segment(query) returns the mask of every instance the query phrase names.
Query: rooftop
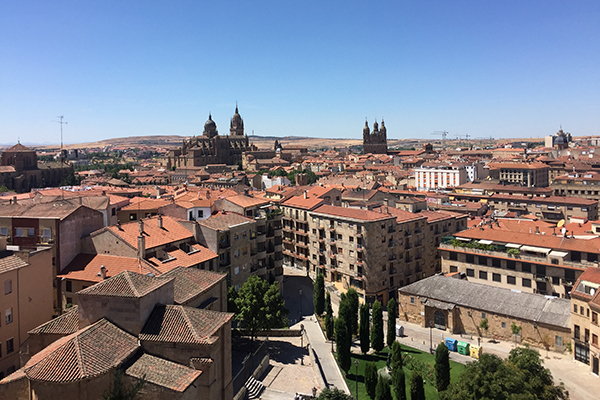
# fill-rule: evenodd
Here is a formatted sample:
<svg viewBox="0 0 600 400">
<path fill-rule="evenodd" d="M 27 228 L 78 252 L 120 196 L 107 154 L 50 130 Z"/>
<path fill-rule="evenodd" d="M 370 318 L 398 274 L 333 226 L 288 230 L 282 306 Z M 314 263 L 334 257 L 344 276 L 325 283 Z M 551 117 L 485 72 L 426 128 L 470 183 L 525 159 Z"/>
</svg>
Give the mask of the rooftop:
<svg viewBox="0 0 600 400">
<path fill-rule="evenodd" d="M 194 268 L 177 267 L 161 276 L 164 278 L 175 278 L 174 285 L 174 299 L 177 304 L 182 304 L 198 296 L 216 285 L 221 281 L 226 279 L 227 275 Z"/>
<path fill-rule="evenodd" d="M 237 213 L 229 212 L 220 212 L 206 219 L 198 221 L 198 224 L 214 230 L 218 230 L 225 231 L 230 229 L 230 227 L 246 223 L 254 222 L 254 218 L 246 217 Z"/>
<path fill-rule="evenodd" d="M 94 296 L 127 297 L 136 298 L 142 297 L 164 285 L 171 281 L 171 279 L 157 279 L 151 276 L 143 275 L 134 272 L 124 271 L 113 277 L 98 283 L 88 288 L 82 290 L 77 293 L 81 295 Z"/>
<path fill-rule="evenodd" d="M 314 210 L 314 213 L 346 219 L 371 222 L 372 221 L 385 220 L 393 218 L 395 217 L 389 213 L 378 212 L 361 209 L 349 208 L 327 205 L 323 205 Z"/>
<path fill-rule="evenodd" d="M 160 358 L 147 354 L 142 354 L 140 358 L 133 363 L 126 371 L 126 375 L 136 378 L 141 379 L 153 384 L 168 388 L 175 391 L 182 392 L 186 390 L 202 373 L 202 371 L 192 369 L 182 365 Z"/>
<path fill-rule="evenodd" d="M 187 239 L 193 238 L 193 234 L 178 222 L 174 219 L 168 216 L 156 216 L 142 220 L 145 240 L 145 246 L 147 250 L 156 247 Z M 93 236 L 105 231 L 109 230 L 133 247 L 137 249 L 138 245 L 138 237 L 140 234 L 140 221 L 134 221 L 126 223 L 103 228 L 91 234 Z M 162 228 L 158 227 L 158 217 L 162 217 Z"/>
</svg>

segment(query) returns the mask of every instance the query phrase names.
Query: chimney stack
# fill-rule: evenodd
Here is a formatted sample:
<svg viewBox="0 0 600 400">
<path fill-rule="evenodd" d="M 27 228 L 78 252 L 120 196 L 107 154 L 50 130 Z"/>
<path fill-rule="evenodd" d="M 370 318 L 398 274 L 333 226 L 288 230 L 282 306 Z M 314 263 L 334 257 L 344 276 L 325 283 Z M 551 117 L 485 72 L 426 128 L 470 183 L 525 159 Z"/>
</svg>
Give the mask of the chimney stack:
<svg viewBox="0 0 600 400">
<path fill-rule="evenodd" d="M 163 229 L 163 220 L 161 215 L 159 213 L 157 220 L 159 229 Z"/>
<path fill-rule="evenodd" d="M 118 230 L 121 230 L 121 227 L 120 220 L 117 220 L 116 226 Z"/>
<path fill-rule="evenodd" d="M 81 196 L 79 197 L 78 198 L 79 205 L 82 205 L 82 197 Z"/>
<path fill-rule="evenodd" d="M 536 234 L 540 234 L 540 231 L 539 226 L 536 226 L 535 228 L 535 232 Z"/>
<path fill-rule="evenodd" d="M 305 189 L 303 192 L 303 198 L 306 199 L 307 199 L 307 192 Z"/>
<path fill-rule="evenodd" d="M 140 219 L 139 222 L 139 232 L 141 236 L 144 232 L 144 223 L 142 219 Z"/>
<path fill-rule="evenodd" d="M 17 204 L 17 196 L 13 196 L 13 204 Z"/>
<path fill-rule="evenodd" d="M 138 237 L 138 256 L 140 260 L 145 258 L 145 238 L 141 233 Z"/>
<path fill-rule="evenodd" d="M 101 265 L 100 270 L 100 275 L 103 280 L 105 280 L 107 277 L 107 268 L 103 265 Z"/>
</svg>

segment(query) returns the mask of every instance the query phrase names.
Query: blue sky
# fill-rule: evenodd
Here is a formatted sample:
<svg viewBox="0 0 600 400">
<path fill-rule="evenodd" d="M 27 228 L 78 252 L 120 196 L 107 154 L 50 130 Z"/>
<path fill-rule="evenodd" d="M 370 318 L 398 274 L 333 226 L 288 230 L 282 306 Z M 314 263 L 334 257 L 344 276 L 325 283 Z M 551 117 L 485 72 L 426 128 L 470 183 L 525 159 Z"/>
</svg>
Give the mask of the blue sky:
<svg viewBox="0 0 600 400">
<path fill-rule="evenodd" d="M 600 134 L 600 2 L 596 1 L 335 1 L 104 1 L 1 1 L 0 5 L 0 142 L 59 142 L 61 132 L 55 116 L 65 115 L 65 142 L 93 141 L 113 137 L 174 134 L 188 136 L 200 134 L 210 111 L 221 133 L 226 133 L 237 101 L 248 134 L 267 136 L 299 136 L 360 138 L 366 116 L 371 124 L 384 116 L 389 138 L 433 138 L 432 131 L 447 130 L 450 137 L 467 133 L 473 137 L 540 137 L 557 132 L 559 125 L 576 136 Z"/>
</svg>

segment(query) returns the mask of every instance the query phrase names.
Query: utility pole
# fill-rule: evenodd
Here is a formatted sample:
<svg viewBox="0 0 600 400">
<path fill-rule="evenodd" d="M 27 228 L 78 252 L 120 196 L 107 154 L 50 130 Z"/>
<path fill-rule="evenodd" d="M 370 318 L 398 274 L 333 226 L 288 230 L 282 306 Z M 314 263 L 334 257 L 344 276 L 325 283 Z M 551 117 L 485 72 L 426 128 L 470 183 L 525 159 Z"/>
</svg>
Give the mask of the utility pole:
<svg viewBox="0 0 600 400">
<path fill-rule="evenodd" d="M 64 117 L 63 115 L 56 117 L 60 119 L 60 121 L 52 121 L 60 124 L 61 132 L 61 144 L 60 149 L 61 165 L 64 161 L 63 156 L 63 124 L 68 124 L 68 122 L 64 121 L 63 122 Z"/>
</svg>

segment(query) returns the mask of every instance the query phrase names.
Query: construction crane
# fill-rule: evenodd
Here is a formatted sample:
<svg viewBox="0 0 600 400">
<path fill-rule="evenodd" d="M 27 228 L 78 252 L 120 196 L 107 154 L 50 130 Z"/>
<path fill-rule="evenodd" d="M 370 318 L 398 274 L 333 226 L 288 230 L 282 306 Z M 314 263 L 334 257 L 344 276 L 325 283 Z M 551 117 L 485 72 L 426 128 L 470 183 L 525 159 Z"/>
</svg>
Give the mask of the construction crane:
<svg viewBox="0 0 600 400">
<path fill-rule="evenodd" d="M 448 134 L 448 132 L 446 131 L 435 131 L 430 135 L 441 135 L 442 137 L 442 142 L 443 148 L 445 151 L 446 147 L 446 138 Z"/>
<path fill-rule="evenodd" d="M 487 137 L 481 137 L 475 138 L 482 141 L 480 142 L 482 142 L 489 139 L 489 145 L 492 146 L 493 146 L 493 144 L 494 138 L 491 136 Z M 482 148 L 484 147 L 482 146 L 481 146 Z"/>
</svg>

